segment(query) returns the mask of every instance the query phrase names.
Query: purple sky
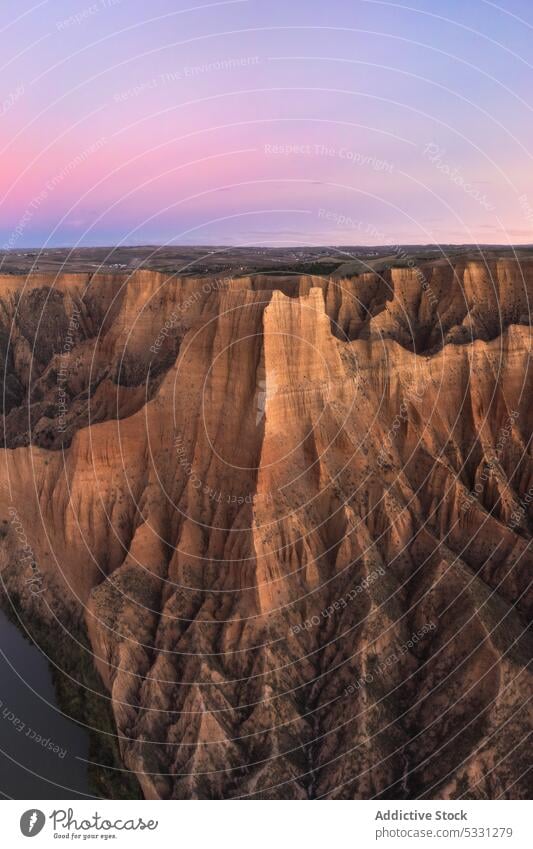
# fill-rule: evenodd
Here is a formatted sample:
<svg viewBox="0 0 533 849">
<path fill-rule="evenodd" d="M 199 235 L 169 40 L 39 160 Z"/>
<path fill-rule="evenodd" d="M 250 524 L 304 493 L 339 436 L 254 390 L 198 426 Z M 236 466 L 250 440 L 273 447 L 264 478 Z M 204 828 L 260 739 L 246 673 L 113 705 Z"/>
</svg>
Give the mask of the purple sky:
<svg viewBox="0 0 533 849">
<path fill-rule="evenodd" d="M 1 152 L 0 248 L 147 243 L 262 244 L 533 243 L 533 76 L 533 5 L 525 0 L 507 2 L 419 0 L 403 3 L 368 0 L 269 0 L 217 3 L 123 0 L 22 2 L 1 4 L 0 21 L 2 44 L 0 102 Z"/>
</svg>

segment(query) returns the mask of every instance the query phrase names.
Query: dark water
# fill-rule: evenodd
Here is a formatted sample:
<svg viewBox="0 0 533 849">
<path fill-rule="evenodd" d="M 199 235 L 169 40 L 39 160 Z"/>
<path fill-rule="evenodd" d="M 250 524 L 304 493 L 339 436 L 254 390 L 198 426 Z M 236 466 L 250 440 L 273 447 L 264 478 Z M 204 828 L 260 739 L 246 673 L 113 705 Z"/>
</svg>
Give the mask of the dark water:
<svg viewBox="0 0 533 849">
<path fill-rule="evenodd" d="M 88 732 L 62 715 L 58 707 L 47 659 L 35 646 L 28 642 L 0 609 L 0 791 L 4 797 L 19 799 L 57 799 L 86 798 L 90 794 L 85 760 L 88 756 Z"/>
</svg>

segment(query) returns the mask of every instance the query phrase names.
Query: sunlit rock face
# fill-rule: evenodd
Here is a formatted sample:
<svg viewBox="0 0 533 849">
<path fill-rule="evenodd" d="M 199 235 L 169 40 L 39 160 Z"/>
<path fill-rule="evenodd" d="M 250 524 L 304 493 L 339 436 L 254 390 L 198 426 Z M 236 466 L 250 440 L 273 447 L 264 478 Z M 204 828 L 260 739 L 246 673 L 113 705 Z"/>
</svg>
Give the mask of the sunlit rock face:
<svg viewBox="0 0 533 849">
<path fill-rule="evenodd" d="M 528 662 L 533 484 L 529 305 L 533 295 L 533 264 L 505 262 L 436 263 L 336 280 L 307 277 L 180 278 L 141 270 L 132 275 L 6 276 L 0 280 L 0 340 L 4 382 L 0 504 L 0 562 L 4 586 L 36 620 L 83 621 L 98 671 L 110 696 L 123 765 L 136 774 L 146 798 L 519 798 L 527 795 Z M 13 510 L 25 531 L 32 557 L 23 552 Z"/>
</svg>

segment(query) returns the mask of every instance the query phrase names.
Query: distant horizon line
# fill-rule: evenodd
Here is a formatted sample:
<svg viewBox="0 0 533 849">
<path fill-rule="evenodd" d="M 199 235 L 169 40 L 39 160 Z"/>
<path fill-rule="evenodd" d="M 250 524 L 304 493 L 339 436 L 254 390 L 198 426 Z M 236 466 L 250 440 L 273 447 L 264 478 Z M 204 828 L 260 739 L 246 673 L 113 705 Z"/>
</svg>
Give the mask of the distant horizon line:
<svg viewBox="0 0 533 849">
<path fill-rule="evenodd" d="M 197 243 L 174 245 L 163 243 L 115 244 L 103 244 L 87 246 L 63 245 L 48 247 L 31 246 L 16 248 L 0 248 L 0 255 L 17 254 L 32 252 L 44 252 L 68 250 L 88 250 L 117 249 L 130 250 L 151 248 L 178 249 L 194 248 L 204 250 L 236 250 L 259 249 L 263 250 L 326 249 L 350 250 L 357 249 L 371 250 L 404 247 L 431 248 L 437 249 L 446 248 L 496 248 L 500 249 L 527 248 L 533 248 L 533 242 L 499 243 L 449 242 L 438 243 L 434 242 L 399 242 L 394 244 L 378 244 L 374 245 L 360 244 L 299 244 L 289 245 L 283 244 L 277 245 L 251 244 L 197 244 Z"/>
</svg>

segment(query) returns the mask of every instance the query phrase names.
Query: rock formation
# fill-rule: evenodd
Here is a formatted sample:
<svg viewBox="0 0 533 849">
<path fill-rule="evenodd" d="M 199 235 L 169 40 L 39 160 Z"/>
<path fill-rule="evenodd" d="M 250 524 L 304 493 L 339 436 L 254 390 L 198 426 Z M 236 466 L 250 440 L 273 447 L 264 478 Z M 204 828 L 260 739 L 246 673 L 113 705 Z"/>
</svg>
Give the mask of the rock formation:
<svg viewBox="0 0 533 849">
<path fill-rule="evenodd" d="M 41 623 L 79 621 L 88 632 L 93 658 L 111 701 L 123 766 L 135 774 L 146 798 L 520 798 L 528 794 L 527 751 L 531 598 L 529 591 L 533 521 L 532 392 L 530 305 L 533 294 L 533 264 L 493 260 L 437 262 L 336 280 L 282 275 L 196 279 L 140 270 L 131 275 L 4 276 L 0 280 L 0 353 L 4 384 L 0 508 L 0 568 L 6 593 Z M 23 551 L 12 520 L 13 510 L 24 527 L 32 557 Z"/>
</svg>

